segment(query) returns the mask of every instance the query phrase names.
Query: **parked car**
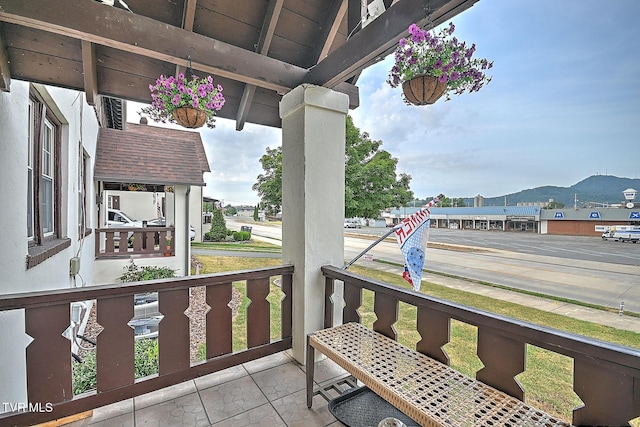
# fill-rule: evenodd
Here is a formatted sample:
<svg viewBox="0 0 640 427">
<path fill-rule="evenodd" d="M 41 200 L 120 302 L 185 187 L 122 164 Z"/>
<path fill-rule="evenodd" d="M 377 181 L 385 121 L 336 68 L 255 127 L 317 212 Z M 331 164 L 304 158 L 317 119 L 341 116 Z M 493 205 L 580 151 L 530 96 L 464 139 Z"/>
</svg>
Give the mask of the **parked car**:
<svg viewBox="0 0 640 427">
<path fill-rule="evenodd" d="M 131 217 L 122 211 L 114 209 L 108 209 L 107 227 L 142 227 L 142 222 L 137 220 L 132 219 Z"/>
<path fill-rule="evenodd" d="M 166 220 L 163 216 L 159 218 L 155 218 L 147 221 L 147 226 L 152 226 L 165 227 L 166 225 Z M 191 241 L 195 240 L 196 234 L 195 228 L 191 225 L 190 226 L 190 239 Z"/>
<path fill-rule="evenodd" d="M 361 228 L 361 223 L 359 220 L 353 219 L 346 219 L 344 223 L 344 228 Z"/>
</svg>

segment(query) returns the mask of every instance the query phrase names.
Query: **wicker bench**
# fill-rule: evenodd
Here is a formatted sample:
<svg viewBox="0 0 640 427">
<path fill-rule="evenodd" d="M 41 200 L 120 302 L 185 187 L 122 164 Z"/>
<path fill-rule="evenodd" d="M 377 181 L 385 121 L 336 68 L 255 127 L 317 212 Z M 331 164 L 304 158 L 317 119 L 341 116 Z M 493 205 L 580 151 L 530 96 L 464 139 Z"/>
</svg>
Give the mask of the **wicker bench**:
<svg viewBox="0 0 640 427">
<path fill-rule="evenodd" d="M 308 408 L 312 406 L 315 349 L 320 351 L 384 399 L 423 426 L 566 426 L 569 425 L 519 400 L 460 373 L 443 364 L 398 343 L 357 323 L 349 323 L 309 334 L 307 338 L 306 390 Z"/>
</svg>

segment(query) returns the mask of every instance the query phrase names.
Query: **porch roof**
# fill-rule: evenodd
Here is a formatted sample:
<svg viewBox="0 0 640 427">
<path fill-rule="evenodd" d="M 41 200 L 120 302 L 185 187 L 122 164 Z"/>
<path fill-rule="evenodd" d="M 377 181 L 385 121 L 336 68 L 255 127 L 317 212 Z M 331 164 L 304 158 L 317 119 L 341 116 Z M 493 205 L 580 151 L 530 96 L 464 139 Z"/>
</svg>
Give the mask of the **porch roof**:
<svg viewBox="0 0 640 427">
<path fill-rule="evenodd" d="M 108 1 L 46 0 L 0 0 L 0 85 L 0 90 L 9 90 L 12 78 L 85 91 L 89 104 L 95 104 L 98 94 L 145 103 L 151 103 L 149 87 L 160 75 L 172 75 L 190 65 L 201 76 L 209 74 L 224 87 L 226 104 L 217 116 L 236 120 L 236 128 L 241 131 L 245 122 L 280 127 L 279 104 L 282 95 L 304 83 L 324 86 L 349 95 L 351 109 L 359 105 L 358 87 L 354 85 L 362 70 L 379 61 L 393 51 L 398 40 L 408 34 L 407 29 L 412 22 L 427 27 L 443 23 L 470 7 L 479 0 L 383 0 L 386 11 L 365 26 L 360 25 L 368 13 L 361 0 L 259 0 L 226 1 L 210 0 L 126 0 L 129 10 L 107 6 Z M 110 2 L 121 7 L 125 2 Z"/>
<path fill-rule="evenodd" d="M 199 132 L 162 128 L 149 125 L 127 123 L 125 130 L 101 128 L 98 137 L 94 178 L 99 181 L 115 183 L 131 183 L 173 185 L 181 184 L 186 185 L 204 186 L 203 172 L 211 172 Z"/>
</svg>

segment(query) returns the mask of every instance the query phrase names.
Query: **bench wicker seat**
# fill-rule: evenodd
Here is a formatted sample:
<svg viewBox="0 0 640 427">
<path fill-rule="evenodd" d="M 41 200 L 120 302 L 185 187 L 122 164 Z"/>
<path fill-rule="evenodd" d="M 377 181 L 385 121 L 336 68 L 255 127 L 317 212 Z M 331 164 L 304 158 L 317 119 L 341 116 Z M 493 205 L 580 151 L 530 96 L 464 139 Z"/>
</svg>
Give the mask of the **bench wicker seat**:
<svg viewBox="0 0 640 427">
<path fill-rule="evenodd" d="M 485 384 L 462 374 L 437 361 L 410 349 L 397 342 L 358 323 L 349 323 L 309 334 L 307 338 L 307 406 L 311 408 L 313 395 L 314 349 L 324 354 L 380 396 L 420 424 L 426 426 L 567 426 L 568 424 Z"/>
</svg>

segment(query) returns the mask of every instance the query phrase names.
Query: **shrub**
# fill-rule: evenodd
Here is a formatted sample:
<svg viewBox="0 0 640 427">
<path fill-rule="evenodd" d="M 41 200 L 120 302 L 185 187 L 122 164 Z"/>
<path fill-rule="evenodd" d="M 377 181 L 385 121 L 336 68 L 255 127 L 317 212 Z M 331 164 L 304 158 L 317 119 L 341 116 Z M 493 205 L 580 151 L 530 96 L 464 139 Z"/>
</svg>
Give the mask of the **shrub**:
<svg viewBox="0 0 640 427">
<path fill-rule="evenodd" d="M 158 341 L 155 339 L 142 339 L 135 341 L 134 347 L 135 363 L 135 379 L 140 378 L 154 374 L 158 372 Z M 73 363 L 72 368 L 72 385 L 74 396 L 96 388 L 96 354 L 94 350 L 85 355 L 82 363 Z"/>
<path fill-rule="evenodd" d="M 166 278 L 171 278 L 176 277 L 175 270 L 168 267 L 152 266 L 137 266 L 131 258 L 129 263 L 125 268 L 125 273 L 117 278 L 122 282 L 132 282 L 157 279 Z"/>
<path fill-rule="evenodd" d="M 252 235 L 248 232 L 246 231 L 242 231 L 236 232 L 238 231 L 234 232 L 233 231 L 233 236 L 234 240 L 239 241 L 246 241 L 250 240 L 251 236 Z"/>
<path fill-rule="evenodd" d="M 227 234 L 227 230 L 225 221 L 221 209 L 215 209 L 213 213 L 212 218 L 211 226 L 209 234 L 212 241 L 222 241 Z"/>
</svg>

